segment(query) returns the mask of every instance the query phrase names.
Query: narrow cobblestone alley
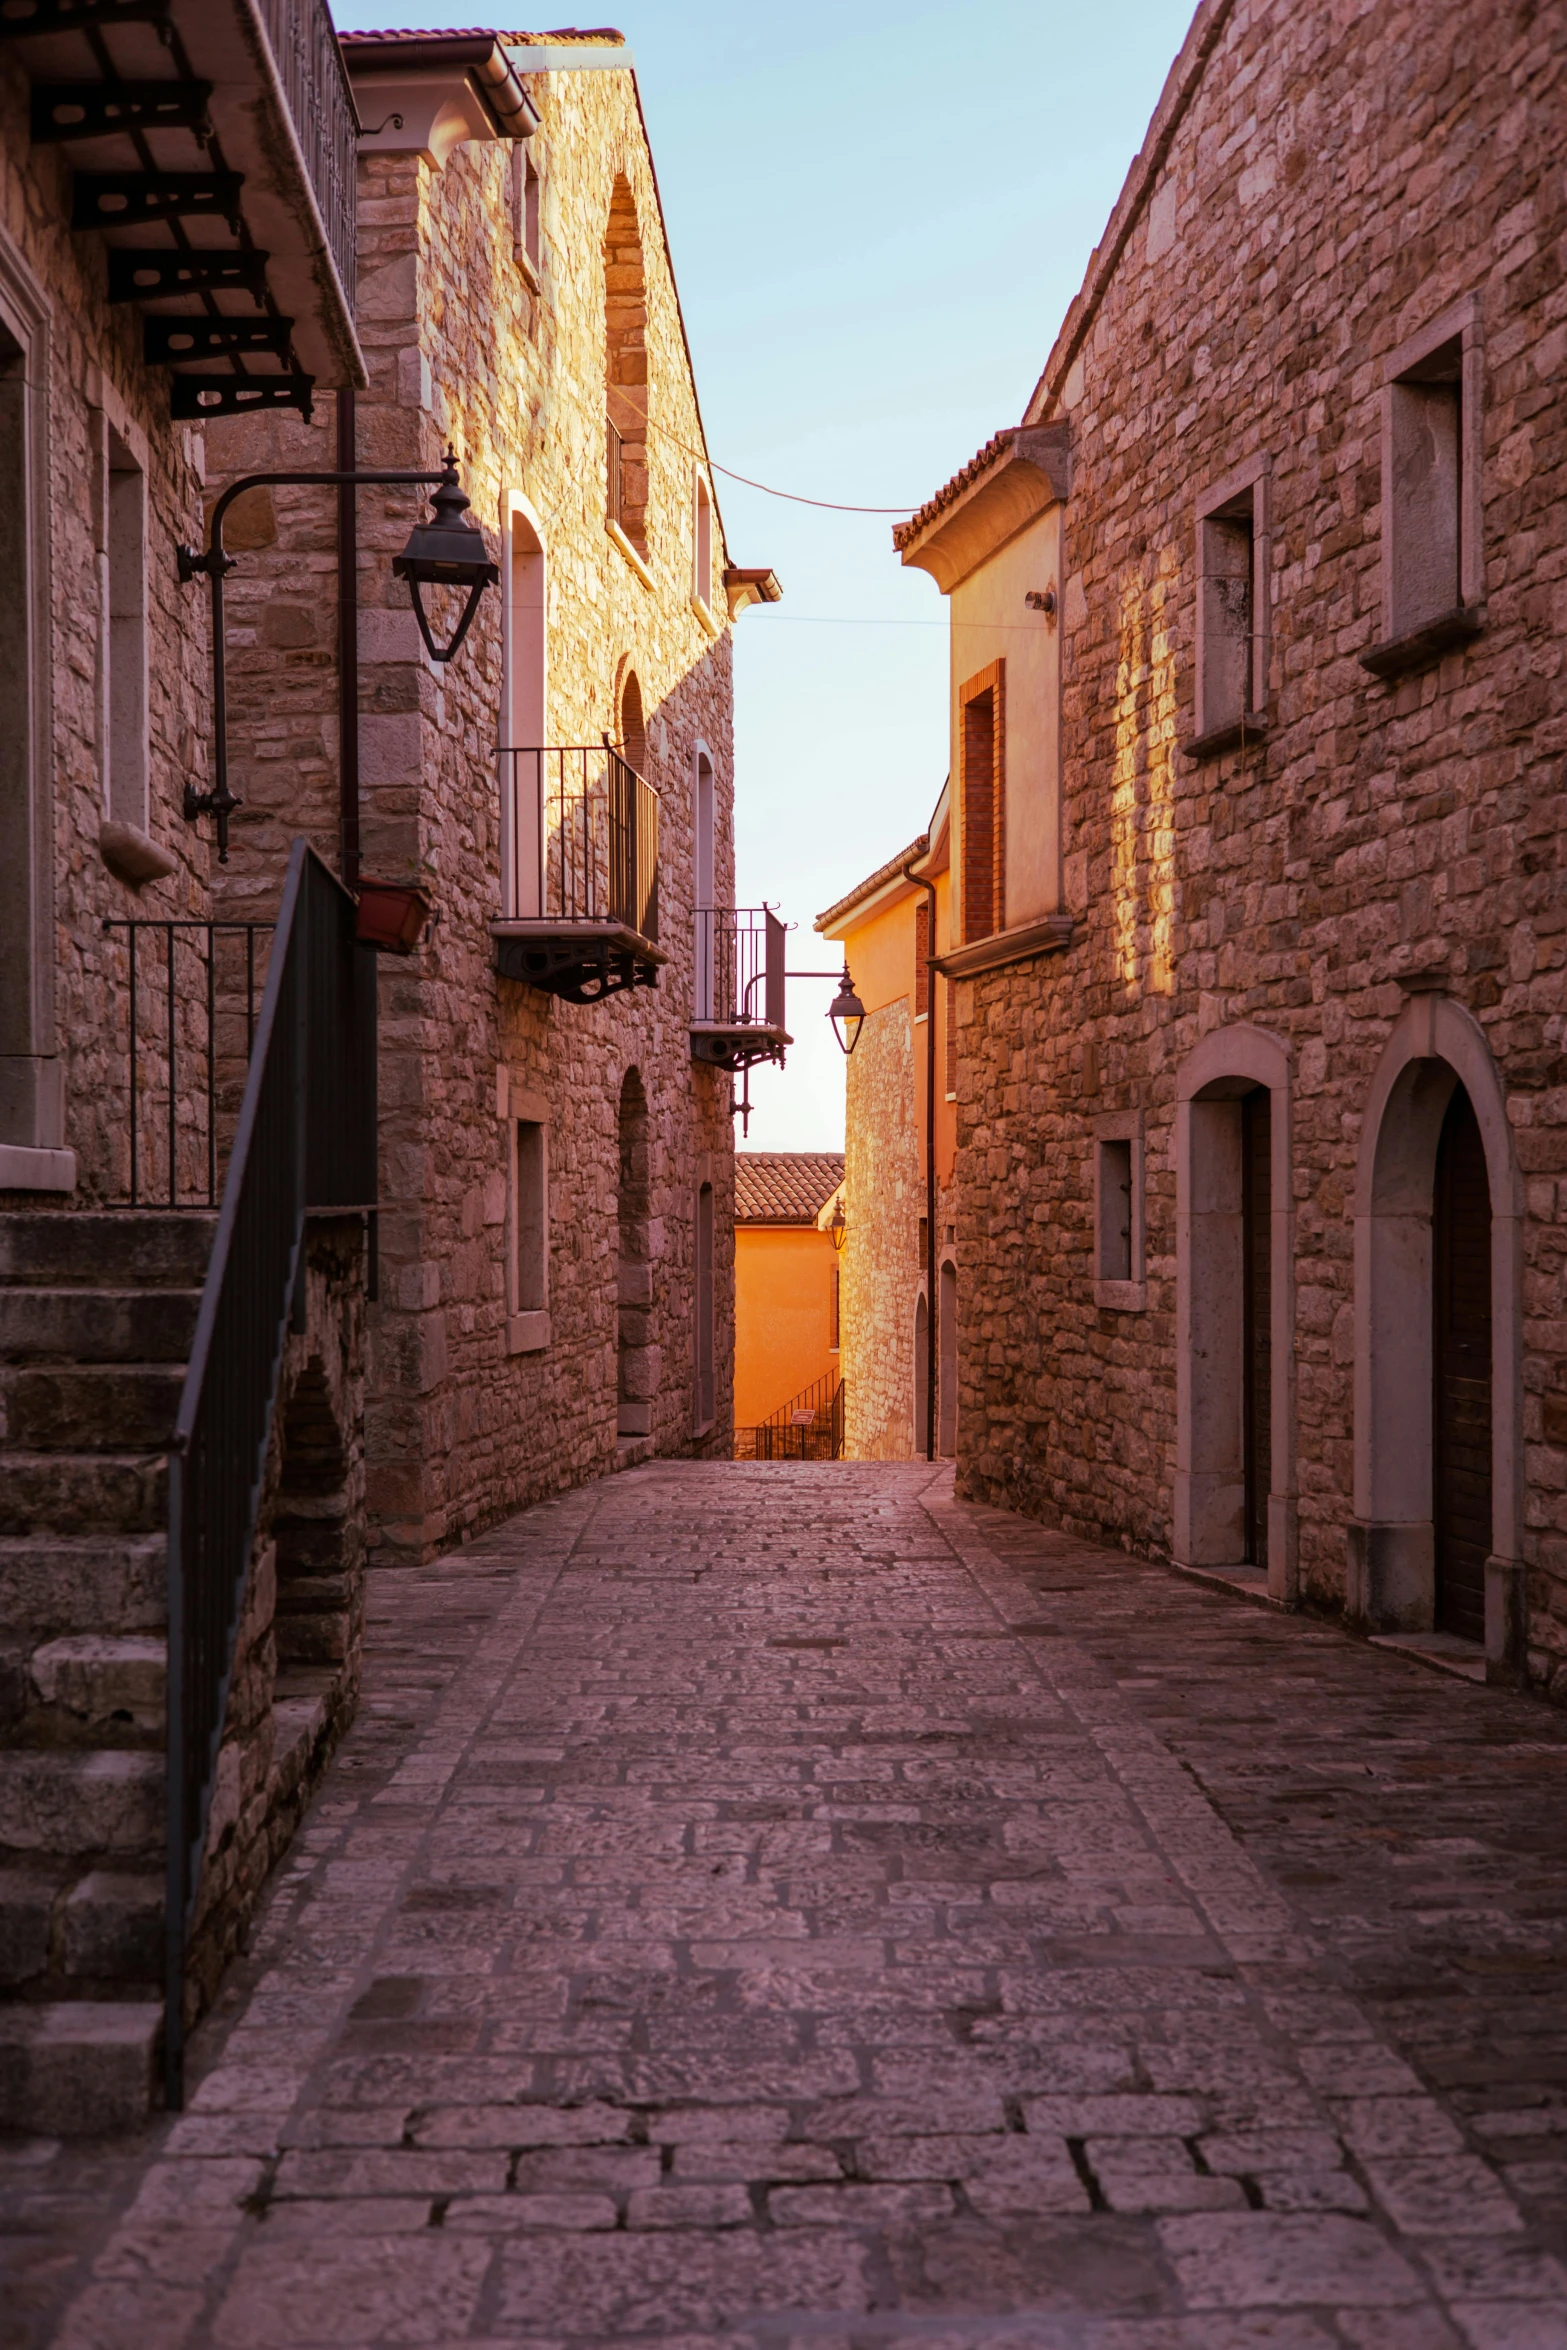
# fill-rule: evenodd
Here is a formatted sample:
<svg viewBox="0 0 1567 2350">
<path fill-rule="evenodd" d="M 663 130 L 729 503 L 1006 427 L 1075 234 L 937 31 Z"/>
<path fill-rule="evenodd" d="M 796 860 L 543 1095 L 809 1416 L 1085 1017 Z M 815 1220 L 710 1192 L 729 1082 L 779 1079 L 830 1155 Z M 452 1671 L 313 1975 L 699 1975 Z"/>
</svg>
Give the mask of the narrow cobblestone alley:
<svg viewBox="0 0 1567 2350">
<path fill-rule="evenodd" d="M 531 1512 L 432 1570 L 377 1578 L 364 1701 L 217 2015 L 198 2035 L 189 2111 L 116 2148 L 6 2147 L 7 2350 L 312 2350 L 315 2345 L 880 2349 L 1129 2350 L 1549 2350 L 1567 2341 L 1567 1833 L 1567 1722 L 1555 1713 L 951 1497 L 950 1477 L 920 1466 L 655 1463 Z"/>
</svg>

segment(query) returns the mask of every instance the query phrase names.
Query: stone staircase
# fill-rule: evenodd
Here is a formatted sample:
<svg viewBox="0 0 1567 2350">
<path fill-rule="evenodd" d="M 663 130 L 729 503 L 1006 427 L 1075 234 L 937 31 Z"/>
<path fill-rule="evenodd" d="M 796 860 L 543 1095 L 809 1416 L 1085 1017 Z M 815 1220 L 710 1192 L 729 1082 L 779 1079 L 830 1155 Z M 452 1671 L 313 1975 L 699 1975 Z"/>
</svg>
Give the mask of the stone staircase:
<svg viewBox="0 0 1567 2350">
<path fill-rule="evenodd" d="M 216 1220 L 196 1213 L 0 1213 L 0 2110 L 5 2126 L 52 2134 L 109 2132 L 145 2116 L 152 2095 L 163 1958 L 166 1445 L 172 1429 Z"/>
</svg>

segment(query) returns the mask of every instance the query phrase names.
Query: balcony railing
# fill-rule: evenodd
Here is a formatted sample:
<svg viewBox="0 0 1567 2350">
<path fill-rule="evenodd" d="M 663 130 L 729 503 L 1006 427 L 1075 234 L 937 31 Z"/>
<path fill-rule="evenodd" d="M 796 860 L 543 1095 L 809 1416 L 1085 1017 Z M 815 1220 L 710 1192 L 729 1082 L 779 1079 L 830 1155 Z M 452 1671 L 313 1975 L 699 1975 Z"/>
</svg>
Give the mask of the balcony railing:
<svg viewBox="0 0 1567 2350">
<path fill-rule="evenodd" d="M 272 927 L 271 922 L 111 918 L 104 926 L 111 938 L 123 937 L 127 1016 L 124 1084 L 111 1086 L 111 1119 L 121 1156 L 106 1205 L 208 1209 L 217 1205 L 245 1086 L 261 991 L 268 977 Z"/>
<path fill-rule="evenodd" d="M 501 750 L 500 756 L 503 806 L 504 914 L 507 920 L 612 924 L 654 943 L 658 936 L 659 794 L 614 748 L 606 745 Z"/>
<path fill-rule="evenodd" d="M 759 908 L 698 908 L 695 913 L 693 1057 L 736 1073 L 766 1059 L 782 1063 L 789 1037 L 785 1027 L 785 926 L 766 906 Z"/>
<path fill-rule="evenodd" d="M 846 1384 L 831 1371 L 778 1409 L 759 1425 L 735 1428 L 734 1458 L 763 1461 L 797 1460 L 824 1461 L 843 1458 L 846 1422 Z"/>
<path fill-rule="evenodd" d="M 256 0 L 343 290 L 352 310 L 356 283 L 356 183 L 358 120 L 345 67 L 325 0 Z"/>
</svg>

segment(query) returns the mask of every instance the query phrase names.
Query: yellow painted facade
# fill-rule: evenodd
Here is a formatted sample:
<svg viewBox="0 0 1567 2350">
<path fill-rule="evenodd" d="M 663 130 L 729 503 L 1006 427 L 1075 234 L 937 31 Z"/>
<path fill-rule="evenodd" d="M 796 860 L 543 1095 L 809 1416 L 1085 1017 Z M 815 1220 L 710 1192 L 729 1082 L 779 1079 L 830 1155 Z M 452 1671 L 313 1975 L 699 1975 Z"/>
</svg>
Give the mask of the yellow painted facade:
<svg viewBox="0 0 1567 2350">
<path fill-rule="evenodd" d="M 841 1357 L 836 1342 L 834 1294 L 840 1259 L 829 1231 L 809 1225 L 737 1224 L 735 1234 L 736 1348 L 735 1367 L 735 1426 L 754 1427 L 820 1380 L 837 1377 Z"/>
</svg>

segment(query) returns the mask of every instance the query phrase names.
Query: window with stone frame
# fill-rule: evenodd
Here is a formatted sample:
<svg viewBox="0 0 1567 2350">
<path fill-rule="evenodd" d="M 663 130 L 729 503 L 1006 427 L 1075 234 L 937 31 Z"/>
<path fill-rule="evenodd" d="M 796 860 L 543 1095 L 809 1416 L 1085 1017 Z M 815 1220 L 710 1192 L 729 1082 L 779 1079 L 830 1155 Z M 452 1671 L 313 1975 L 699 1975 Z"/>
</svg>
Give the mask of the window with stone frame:
<svg viewBox="0 0 1567 2350">
<path fill-rule="evenodd" d="M 104 489 L 104 586 L 103 644 L 105 677 L 104 809 L 111 820 L 145 832 L 149 821 L 149 760 L 147 479 L 138 459 L 112 427 L 107 432 L 107 462 Z"/>
<path fill-rule="evenodd" d="M 1447 310 L 1391 354 L 1385 365 L 1382 429 L 1382 641 L 1361 659 L 1375 674 L 1388 675 L 1422 664 L 1477 633 L 1483 622 L 1484 577 L 1481 485 L 1483 357 L 1479 305 L 1473 296 Z"/>
<path fill-rule="evenodd" d="M 1270 473 L 1268 457 L 1260 456 L 1213 487 L 1199 500 L 1196 515 L 1197 573 L 1195 735 L 1186 748 L 1196 754 L 1230 748 L 1250 732 L 1260 736 L 1266 731 L 1269 663 Z"/>
<path fill-rule="evenodd" d="M 604 240 L 606 432 L 606 518 L 641 556 L 647 552 L 648 461 L 647 446 L 649 388 L 646 343 L 647 305 L 642 246 L 636 204 L 624 173 L 614 184 Z"/>
<path fill-rule="evenodd" d="M 509 1279 L 508 1352 L 538 1351 L 549 1343 L 549 1219 L 547 1126 L 541 1117 L 513 1117 L 509 1213 Z"/>
<path fill-rule="evenodd" d="M 710 488 L 701 471 L 694 474 L 693 549 L 693 594 L 705 611 L 710 611 L 713 603 L 713 506 Z"/>
<path fill-rule="evenodd" d="M 696 1204 L 694 1288 L 695 1370 L 694 1418 L 697 1434 L 709 1429 L 716 1416 L 716 1299 L 715 1196 L 711 1181 L 699 1184 Z"/>
<path fill-rule="evenodd" d="M 526 282 L 535 293 L 542 290 L 542 171 L 532 143 L 519 141 L 513 144 L 511 182 L 514 257 Z"/>
<path fill-rule="evenodd" d="M 1146 1302 L 1145 1269 L 1143 1131 L 1140 1111 L 1114 1112 L 1094 1119 L 1091 1126 L 1093 1159 L 1093 1302 L 1102 1309 L 1141 1310 Z"/>
<path fill-rule="evenodd" d="M 959 721 L 961 857 L 961 910 L 964 941 L 976 941 L 993 935 L 1005 925 L 1005 663 L 997 660 L 963 684 L 958 691 Z"/>
</svg>

